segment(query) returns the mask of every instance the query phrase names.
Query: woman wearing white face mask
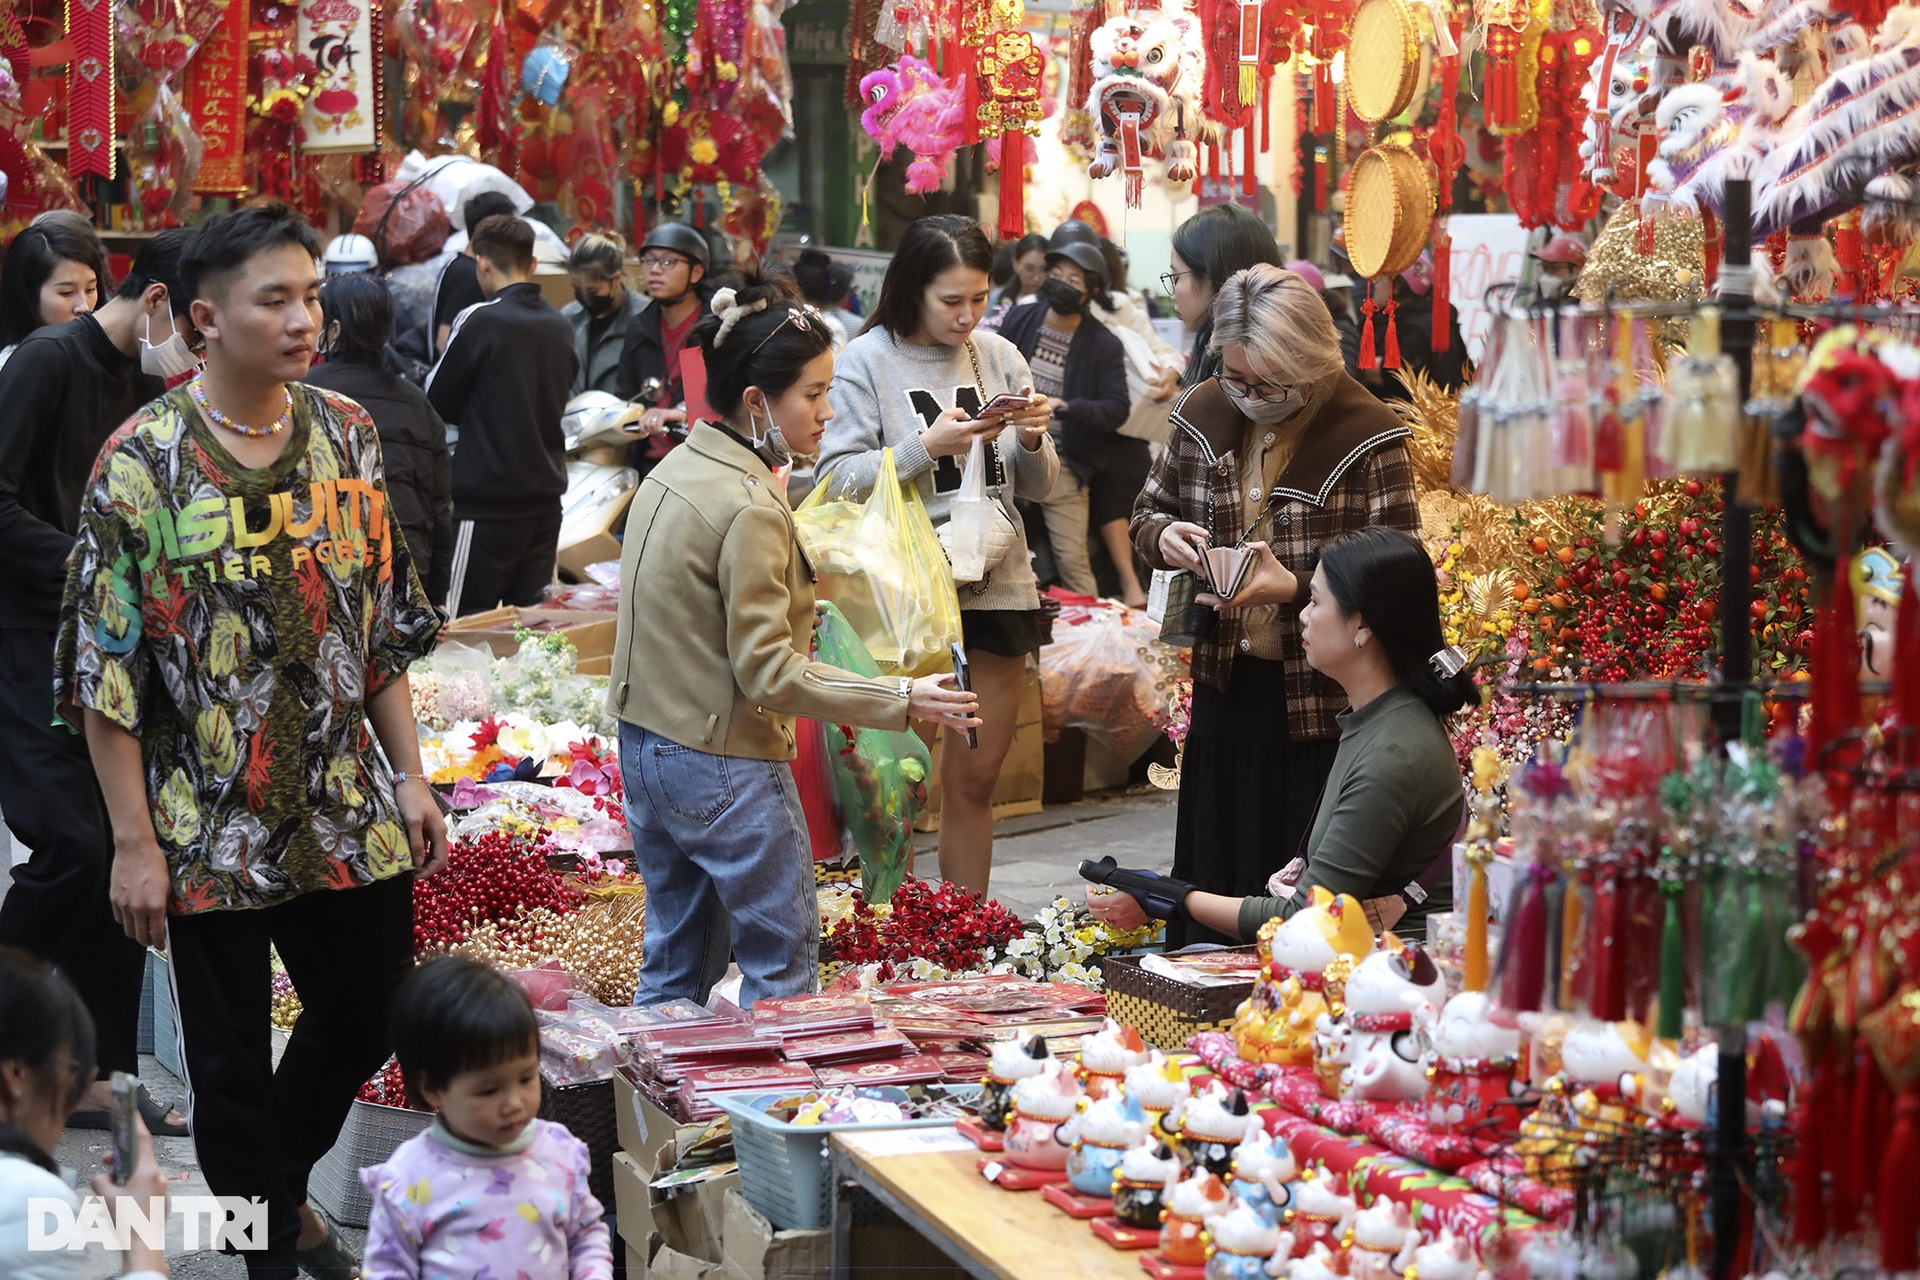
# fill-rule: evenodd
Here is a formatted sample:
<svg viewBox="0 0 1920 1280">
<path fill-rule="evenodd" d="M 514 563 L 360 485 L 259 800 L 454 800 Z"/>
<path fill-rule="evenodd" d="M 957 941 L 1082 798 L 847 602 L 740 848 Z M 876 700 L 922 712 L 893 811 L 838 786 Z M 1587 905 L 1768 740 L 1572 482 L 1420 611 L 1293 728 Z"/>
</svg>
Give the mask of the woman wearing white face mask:
<svg viewBox="0 0 1920 1280">
<path fill-rule="evenodd" d="M 1173 875 L 1207 892 L 1239 897 L 1262 892 L 1276 861 L 1285 864 L 1301 845 L 1335 754 L 1345 697 L 1337 685 L 1308 666 L 1301 644 L 1299 614 L 1319 548 L 1344 534 L 1375 524 L 1420 532 L 1406 425 L 1344 371 L 1338 338 L 1326 307 L 1312 286 L 1291 272 L 1262 263 L 1229 277 L 1214 296 L 1210 348 L 1220 373 L 1185 392 L 1171 416 L 1173 432 L 1134 509 L 1130 531 L 1136 551 L 1155 568 L 1203 573 L 1206 548 L 1246 546 L 1252 564 L 1230 600 L 1202 592 L 1197 602 L 1218 612 L 1209 631 L 1194 644 L 1191 721 L 1183 762 Z M 1169 943 L 1227 940 L 1182 920 L 1171 923 Z"/>
<path fill-rule="evenodd" d="M 809 844 L 789 761 L 795 757 L 793 717 L 897 730 L 911 717 L 960 729 L 978 726 L 976 696 L 943 687 L 953 677 L 867 679 L 808 659 L 814 621 L 814 574 L 796 539 L 792 514 L 774 469 L 795 457 L 816 454 L 828 420 L 834 357 L 829 327 L 785 276 L 761 276 L 749 267 L 739 290 L 721 289 L 692 337 L 705 352 L 708 403 L 719 417 L 702 423 L 644 479 L 628 515 L 621 572 L 622 604 L 607 707 L 621 722 L 619 749 L 636 865 L 648 888 L 647 944 L 634 1003 L 644 1005 L 682 997 L 703 999 L 726 968 L 730 941 L 745 978 L 740 1003 L 806 992 L 816 980 L 819 927 Z"/>
</svg>

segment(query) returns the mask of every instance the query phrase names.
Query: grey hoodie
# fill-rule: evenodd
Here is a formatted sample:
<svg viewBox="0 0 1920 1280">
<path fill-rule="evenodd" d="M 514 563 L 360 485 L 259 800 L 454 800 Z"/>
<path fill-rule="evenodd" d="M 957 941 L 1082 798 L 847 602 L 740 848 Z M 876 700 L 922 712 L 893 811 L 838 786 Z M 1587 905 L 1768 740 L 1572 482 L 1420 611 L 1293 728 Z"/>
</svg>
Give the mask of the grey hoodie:
<svg viewBox="0 0 1920 1280">
<path fill-rule="evenodd" d="M 852 340 L 838 356 L 830 399 L 835 413 L 823 439 L 818 470 L 832 497 L 866 497 L 877 478 L 883 448 L 892 447 L 898 478 L 915 484 L 936 529 L 947 521 L 950 496 L 960 488 L 965 456 L 931 460 L 918 435 L 955 405 L 972 414 L 996 395 L 1032 388 L 1031 372 L 1016 347 L 998 335 L 977 332 L 969 339 L 979 366 L 979 384 L 965 346 L 923 346 L 899 342 L 879 327 Z M 1014 495 L 1040 501 L 1052 491 L 1060 464 L 1050 437 L 1032 451 L 1021 446 L 1017 430 L 1009 428 L 996 440 L 1000 474 L 989 476 L 1013 525 L 1016 540 L 981 592 L 968 585 L 958 590 L 962 609 L 1016 610 L 1037 608 L 1040 600 L 1020 517 L 1013 503 Z"/>
</svg>

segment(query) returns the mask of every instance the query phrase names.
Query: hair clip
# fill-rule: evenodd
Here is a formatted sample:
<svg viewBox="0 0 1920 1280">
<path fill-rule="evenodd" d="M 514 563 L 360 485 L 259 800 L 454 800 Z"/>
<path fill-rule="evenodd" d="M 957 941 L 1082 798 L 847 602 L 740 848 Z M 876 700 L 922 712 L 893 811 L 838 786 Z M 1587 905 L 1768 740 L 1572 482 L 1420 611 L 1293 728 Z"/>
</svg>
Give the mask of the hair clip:
<svg viewBox="0 0 1920 1280">
<path fill-rule="evenodd" d="M 738 304 L 736 291 L 731 288 L 722 288 L 715 293 L 710 304 L 712 312 L 721 317 L 721 323 L 713 344 L 716 349 L 723 345 L 737 323 L 747 316 L 765 310 L 770 302 L 764 297 L 751 304 Z"/>
<path fill-rule="evenodd" d="M 1448 646 L 1432 654 L 1428 662 L 1440 680 L 1452 680 L 1469 666 L 1469 656 L 1458 646 Z"/>
</svg>

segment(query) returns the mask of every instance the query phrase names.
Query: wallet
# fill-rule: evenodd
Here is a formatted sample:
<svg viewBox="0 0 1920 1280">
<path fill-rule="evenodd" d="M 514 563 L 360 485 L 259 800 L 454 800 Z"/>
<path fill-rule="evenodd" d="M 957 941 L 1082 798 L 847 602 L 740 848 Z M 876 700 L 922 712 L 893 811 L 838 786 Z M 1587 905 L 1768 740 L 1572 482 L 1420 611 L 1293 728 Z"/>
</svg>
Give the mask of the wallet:
<svg viewBox="0 0 1920 1280">
<path fill-rule="evenodd" d="M 1231 600 L 1243 584 L 1254 563 L 1254 552 L 1246 546 L 1211 547 L 1206 551 L 1205 559 L 1212 593 L 1224 601 Z"/>
</svg>

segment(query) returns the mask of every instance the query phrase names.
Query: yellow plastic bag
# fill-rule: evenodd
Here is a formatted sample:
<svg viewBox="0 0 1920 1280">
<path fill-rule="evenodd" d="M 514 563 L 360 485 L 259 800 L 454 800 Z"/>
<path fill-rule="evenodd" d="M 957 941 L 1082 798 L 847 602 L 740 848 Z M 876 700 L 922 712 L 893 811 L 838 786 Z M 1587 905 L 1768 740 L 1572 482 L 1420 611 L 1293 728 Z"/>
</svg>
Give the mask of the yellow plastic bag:
<svg viewBox="0 0 1920 1280">
<path fill-rule="evenodd" d="M 951 671 L 950 645 L 962 639 L 959 605 L 951 570 L 917 490 L 898 481 L 891 449 L 885 451 L 876 484 L 865 502 L 827 499 L 830 483 L 819 483 L 794 514 L 800 543 L 819 574 L 818 594 L 836 604 L 884 672 L 915 677 Z"/>
</svg>

